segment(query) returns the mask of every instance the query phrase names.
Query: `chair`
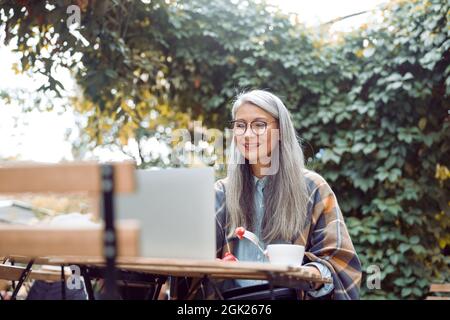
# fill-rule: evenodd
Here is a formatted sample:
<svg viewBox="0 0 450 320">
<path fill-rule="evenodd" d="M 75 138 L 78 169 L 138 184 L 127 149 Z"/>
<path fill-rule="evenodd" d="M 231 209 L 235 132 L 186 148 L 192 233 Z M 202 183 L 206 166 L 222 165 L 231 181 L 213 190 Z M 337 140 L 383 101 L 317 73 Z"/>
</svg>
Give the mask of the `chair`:
<svg viewBox="0 0 450 320">
<path fill-rule="evenodd" d="M 429 292 L 431 294 L 433 294 L 426 297 L 426 300 L 450 300 L 450 283 L 445 283 L 443 284 L 431 284 Z"/>
<path fill-rule="evenodd" d="M 4 263 L 0 265 L 0 278 L 19 282 L 13 294 L 13 299 L 22 284 L 29 276 L 33 277 L 32 267 L 35 257 L 64 255 L 85 256 L 101 256 L 105 254 L 107 268 L 106 285 L 106 292 L 112 294 L 116 291 L 114 275 L 115 261 L 117 255 L 138 256 L 138 228 L 136 224 L 118 225 L 117 232 L 114 223 L 113 199 L 115 193 L 126 193 L 133 192 L 135 188 L 134 173 L 135 166 L 133 162 L 127 162 L 112 164 L 101 164 L 93 162 L 80 162 L 51 165 L 47 164 L 8 164 L 0 168 L 0 194 L 37 193 L 86 193 L 93 198 L 101 201 L 98 206 L 102 209 L 94 211 L 98 214 L 101 210 L 104 221 L 104 227 L 92 228 L 79 228 L 48 226 L 30 226 L 0 225 L 0 256 L 4 257 Z M 4 264 L 11 255 L 20 255 L 29 257 L 29 261 L 26 267 L 18 267 Z M 64 279 L 63 266 L 61 274 Z M 47 276 L 41 273 L 42 278 Z M 35 272 L 35 277 L 40 273 Z"/>
<path fill-rule="evenodd" d="M 265 284 L 261 284 L 263 285 L 258 285 L 232 289 L 222 292 L 223 300 L 298 300 L 298 291 L 293 288 L 278 288 L 274 287 L 271 291 L 269 285 Z"/>
</svg>

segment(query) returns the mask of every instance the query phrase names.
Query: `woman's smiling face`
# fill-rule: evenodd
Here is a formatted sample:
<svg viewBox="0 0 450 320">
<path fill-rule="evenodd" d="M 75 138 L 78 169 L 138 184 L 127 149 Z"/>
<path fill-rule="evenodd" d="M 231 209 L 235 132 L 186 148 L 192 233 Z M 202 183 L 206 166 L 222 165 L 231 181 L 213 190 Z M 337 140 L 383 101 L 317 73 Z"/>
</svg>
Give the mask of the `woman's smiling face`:
<svg viewBox="0 0 450 320">
<path fill-rule="evenodd" d="M 234 136 L 236 144 L 239 150 L 247 160 L 249 160 L 250 164 L 263 163 L 267 164 L 268 162 L 267 158 L 271 155 L 272 151 L 277 145 L 279 135 L 275 134 L 279 127 L 277 119 L 269 113 L 258 106 L 249 103 L 245 103 L 237 109 L 235 119 L 239 123 L 235 124 L 235 132 Z M 244 125 L 248 125 L 244 134 L 240 135 L 235 134 L 238 126 L 241 131 Z M 258 131 L 265 132 L 259 135 L 255 134 L 254 130 Z M 254 131 L 250 126 L 250 125 L 253 121 Z M 265 131 L 264 130 L 264 123 L 267 127 Z M 274 142 L 271 141 L 273 137 Z"/>
</svg>

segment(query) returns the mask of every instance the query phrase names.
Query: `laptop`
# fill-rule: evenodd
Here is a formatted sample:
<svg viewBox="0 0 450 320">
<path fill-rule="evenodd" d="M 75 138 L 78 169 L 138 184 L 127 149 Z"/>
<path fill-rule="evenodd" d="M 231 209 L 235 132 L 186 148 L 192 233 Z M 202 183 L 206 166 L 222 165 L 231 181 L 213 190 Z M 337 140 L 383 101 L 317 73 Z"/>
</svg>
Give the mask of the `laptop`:
<svg viewBox="0 0 450 320">
<path fill-rule="evenodd" d="M 184 168 L 149 170 L 136 170 L 136 191 L 132 194 L 119 194 L 115 196 L 115 210 L 117 219 L 137 219 L 140 224 L 140 257 L 214 260 L 216 256 L 215 216 L 214 205 L 215 198 L 214 191 L 214 169 L 209 168 Z"/>
</svg>

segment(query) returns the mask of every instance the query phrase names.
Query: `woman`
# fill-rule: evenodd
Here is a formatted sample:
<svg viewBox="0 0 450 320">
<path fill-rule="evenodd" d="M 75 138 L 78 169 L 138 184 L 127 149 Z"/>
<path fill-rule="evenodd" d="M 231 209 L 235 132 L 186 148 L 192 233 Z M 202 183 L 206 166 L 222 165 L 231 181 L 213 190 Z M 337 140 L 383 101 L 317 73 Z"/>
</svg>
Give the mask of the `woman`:
<svg viewBox="0 0 450 320">
<path fill-rule="evenodd" d="M 306 293 L 307 298 L 358 299 L 361 276 L 360 263 L 350 238 L 335 196 L 327 182 L 318 174 L 304 168 L 304 157 L 291 121 L 289 112 L 281 100 L 269 92 L 261 90 L 255 90 L 239 95 L 232 109 L 233 120 L 231 124 L 233 134 L 226 178 L 216 182 L 216 201 L 218 257 L 222 258 L 231 253 L 240 261 L 265 261 L 266 258 L 256 246 L 246 239 L 240 240 L 234 235 L 235 228 L 242 226 L 257 235 L 263 248 L 271 243 L 291 243 L 305 246 L 304 268 L 315 274 L 333 278 L 333 284 L 318 285 Z M 254 281 L 236 280 L 226 282 L 224 288 L 239 287 L 258 284 Z"/>
</svg>

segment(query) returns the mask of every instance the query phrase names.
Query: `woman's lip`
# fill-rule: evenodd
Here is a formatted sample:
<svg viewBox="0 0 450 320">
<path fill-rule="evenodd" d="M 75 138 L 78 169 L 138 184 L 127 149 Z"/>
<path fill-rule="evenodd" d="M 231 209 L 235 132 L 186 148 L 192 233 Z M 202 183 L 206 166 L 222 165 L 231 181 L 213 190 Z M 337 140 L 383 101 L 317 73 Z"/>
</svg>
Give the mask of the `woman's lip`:
<svg viewBox="0 0 450 320">
<path fill-rule="evenodd" d="M 258 143 L 254 143 L 248 144 L 250 143 L 244 143 L 243 146 L 247 149 L 251 148 L 255 148 L 256 146 L 256 148 L 260 146 L 260 144 Z"/>
</svg>

